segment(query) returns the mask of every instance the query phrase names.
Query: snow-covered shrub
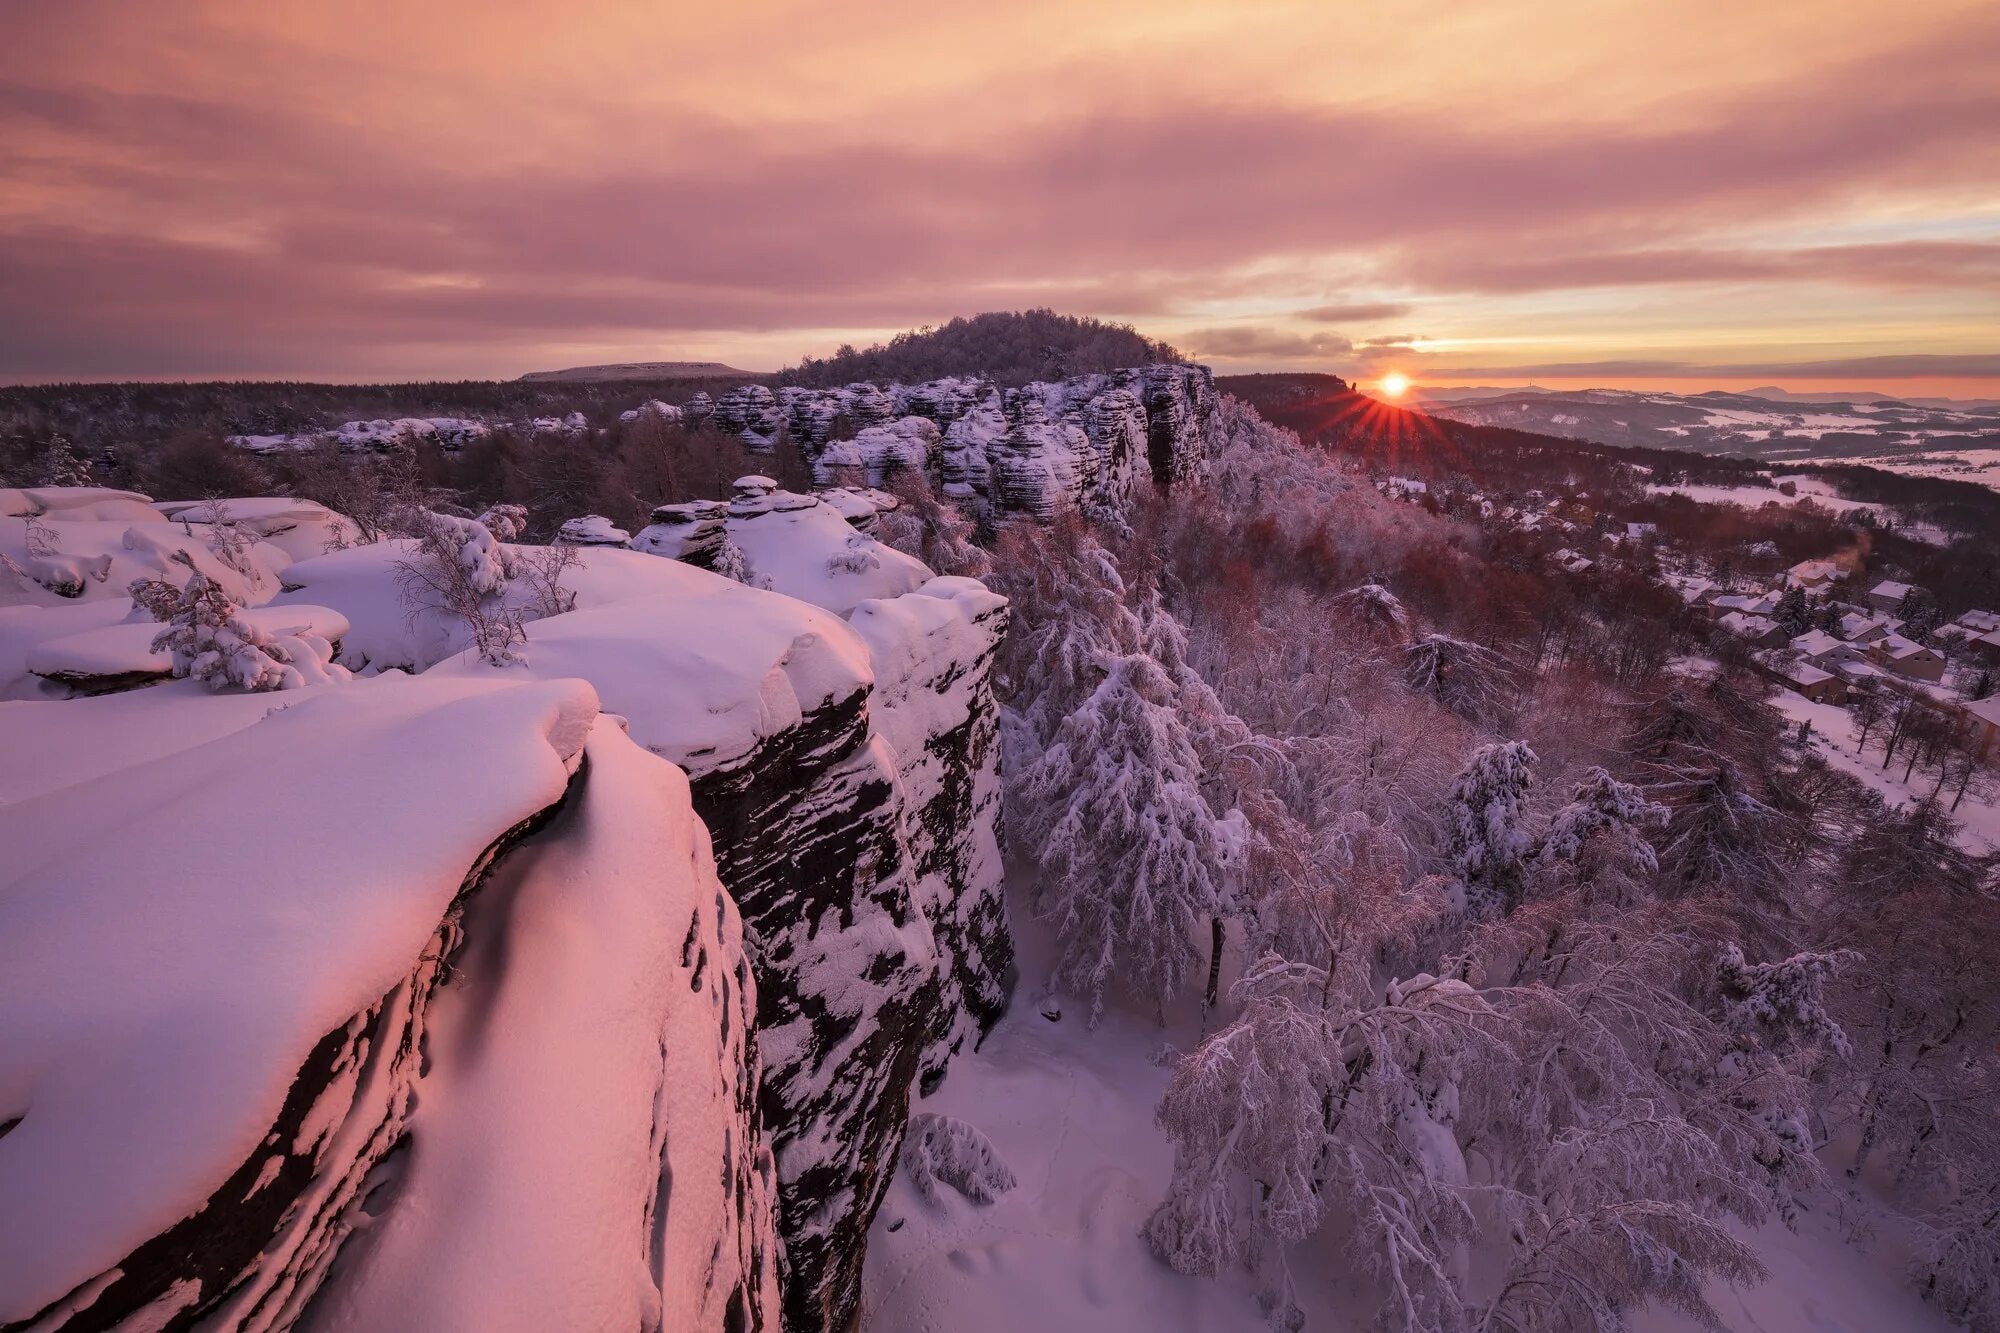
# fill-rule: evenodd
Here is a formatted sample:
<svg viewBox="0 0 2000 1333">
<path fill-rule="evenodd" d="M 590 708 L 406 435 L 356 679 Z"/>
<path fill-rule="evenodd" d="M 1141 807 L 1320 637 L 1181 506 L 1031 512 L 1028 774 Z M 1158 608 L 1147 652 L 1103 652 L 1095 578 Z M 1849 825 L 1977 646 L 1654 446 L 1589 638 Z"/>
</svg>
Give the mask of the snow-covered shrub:
<svg viewBox="0 0 2000 1333">
<path fill-rule="evenodd" d="M 468 627 L 478 655 L 491 664 L 502 665 L 515 660 L 514 646 L 524 639 L 525 618 L 520 609 L 504 606 L 500 599 L 517 569 L 512 554 L 487 525 L 477 521 L 425 510 L 411 518 L 416 532 L 416 551 L 396 565 L 399 587 L 410 613 L 431 612 L 461 619 Z"/>
<path fill-rule="evenodd" d="M 223 589 L 182 556 L 178 559 L 189 572 L 188 584 L 178 590 L 162 580 L 135 581 L 133 599 L 168 626 L 152 640 L 152 652 L 171 652 L 175 678 L 194 678 L 212 691 L 236 690 L 254 692 L 288 689 L 347 678 L 345 669 L 332 664 L 332 646 L 322 637 L 310 634 L 273 635 L 244 621 Z"/>
<path fill-rule="evenodd" d="M 907 1175 L 923 1197 L 935 1203 L 940 1198 L 940 1186 L 949 1186 L 974 1203 L 989 1203 L 1015 1187 L 1016 1179 L 983 1132 L 964 1120 L 942 1114 L 918 1113 L 911 1116 L 899 1160 Z"/>
</svg>

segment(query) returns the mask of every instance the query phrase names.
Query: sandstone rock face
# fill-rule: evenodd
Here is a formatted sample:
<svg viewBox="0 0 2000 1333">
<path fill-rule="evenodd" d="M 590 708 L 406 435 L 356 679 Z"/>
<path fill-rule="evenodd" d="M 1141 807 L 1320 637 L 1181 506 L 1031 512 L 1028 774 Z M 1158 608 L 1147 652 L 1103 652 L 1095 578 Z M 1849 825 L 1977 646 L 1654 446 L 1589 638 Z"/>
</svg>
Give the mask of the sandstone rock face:
<svg viewBox="0 0 2000 1333">
<path fill-rule="evenodd" d="M 1155 365 L 1004 390 L 975 377 L 955 377 L 909 386 L 852 385 L 837 389 L 783 388 L 777 397 L 790 437 L 822 485 L 851 471 L 872 486 L 882 485 L 901 469 L 920 468 L 946 496 L 1002 519 L 1013 514 L 1042 520 L 1066 504 L 1116 511 L 1128 504 L 1145 478 L 1163 485 L 1192 479 L 1205 469 L 1216 395 L 1210 370 L 1197 365 Z M 730 407 L 729 430 L 755 415 L 749 406 Z"/>
<path fill-rule="evenodd" d="M 921 416 L 911 415 L 859 430 L 851 439 L 829 442 L 809 458 L 816 483 L 825 484 L 845 475 L 859 475 L 870 487 L 878 487 L 899 471 L 936 475 L 943 437 L 935 423 Z"/>
<path fill-rule="evenodd" d="M 843 1330 L 856 1309 L 866 1230 L 893 1173 L 914 1085 L 939 1079 L 951 1054 L 974 1040 L 1003 1010 L 1013 955 L 1002 899 L 998 817 L 997 715 L 988 677 L 1006 617 L 1004 601 L 971 581 L 939 579 L 917 593 L 862 603 L 852 618 L 867 647 L 874 680 L 823 707 L 737 765 L 694 775 L 695 806 L 715 838 L 719 870 L 751 930 L 758 981 L 764 1120 L 776 1153 L 786 1272 L 786 1328 Z"/>
<path fill-rule="evenodd" d="M 713 420 L 717 428 L 727 433 L 738 435 L 752 449 L 767 451 L 775 448 L 779 434 L 784 424 L 784 416 L 772 391 L 762 384 L 748 384 L 727 391 L 714 403 Z"/>
<path fill-rule="evenodd" d="M 801 497 L 746 477 L 735 500 L 634 542 L 663 554 L 677 544 L 691 564 L 703 547 L 673 534 L 714 523 L 745 558 L 752 582 L 788 597 L 737 589 L 732 598 L 801 616 L 801 600 L 824 608 L 757 648 L 738 622 L 736 646 L 762 664 L 738 672 L 744 702 L 649 712 L 601 674 L 620 653 L 610 647 L 530 639 L 529 669 L 587 674 L 641 741 L 689 771 L 696 807 L 713 836 L 719 870 L 748 927 L 757 978 L 764 1123 L 774 1149 L 787 1265 L 786 1328 L 842 1330 L 855 1311 L 867 1227 L 890 1180 L 914 1090 L 942 1079 L 950 1056 L 976 1040 L 1004 1009 L 1013 961 L 1002 896 L 996 706 L 989 677 L 1006 620 L 1006 601 L 973 580 L 940 578 L 865 535 L 856 522 L 891 498 L 860 490 Z M 693 601 L 672 612 L 674 633 L 636 623 L 671 606 L 606 608 L 604 633 L 643 636 L 649 664 L 627 672 L 640 683 L 689 678 L 718 631 Z M 721 744 L 693 729 L 694 716 L 785 718 L 742 743 Z"/>
</svg>

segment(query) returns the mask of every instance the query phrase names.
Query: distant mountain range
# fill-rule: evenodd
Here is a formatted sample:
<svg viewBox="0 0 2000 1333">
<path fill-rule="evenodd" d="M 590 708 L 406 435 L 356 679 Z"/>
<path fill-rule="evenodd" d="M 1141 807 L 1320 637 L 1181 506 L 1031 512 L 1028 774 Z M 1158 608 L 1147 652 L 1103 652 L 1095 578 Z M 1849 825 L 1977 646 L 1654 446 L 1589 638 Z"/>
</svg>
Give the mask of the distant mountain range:
<svg viewBox="0 0 2000 1333">
<path fill-rule="evenodd" d="M 519 377 L 520 382 L 592 382 L 697 379 L 755 378 L 760 372 L 745 371 L 717 362 L 673 361 L 646 362 L 594 365 L 557 370 L 530 372 Z"/>
<path fill-rule="evenodd" d="M 1638 445 L 1735 454 L 1760 459 L 1855 458 L 1977 449 L 2000 449 L 2000 403 L 1984 400 L 1911 400 L 1891 396 L 1801 395 L 1774 388 L 1692 394 L 1602 389 L 1563 391 L 1532 387 L 1512 389 L 1472 387 L 1420 390 L 1411 403 L 1430 415 L 1471 424 L 1501 427 L 1616 445 Z"/>
</svg>

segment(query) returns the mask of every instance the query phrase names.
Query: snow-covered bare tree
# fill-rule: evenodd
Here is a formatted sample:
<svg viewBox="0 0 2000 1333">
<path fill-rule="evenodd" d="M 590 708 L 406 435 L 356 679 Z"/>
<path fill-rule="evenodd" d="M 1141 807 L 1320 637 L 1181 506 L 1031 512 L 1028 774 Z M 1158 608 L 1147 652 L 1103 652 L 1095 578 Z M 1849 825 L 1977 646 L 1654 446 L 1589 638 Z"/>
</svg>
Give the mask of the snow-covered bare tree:
<svg viewBox="0 0 2000 1333">
<path fill-rule="evenodd" d="M 975 525 L 950 500 L 936 494 L 919 469 L 901 469 L 894 476 L 889 487 L 900 503 L 880 517 L 881 539 L 889 545 L 916 557 L 938 574 L 981 578 L 992 571 L 992 559 L 976 540 Z"/>
<path fill-rule="evenodd" d="M 1186 727 L 1176 711 L 1174 685 L 1149 657 L 1134 654 L 1102 659 L 1100 680 L 1085 700 L 1061 720 L 1052 743 L 1019 783 L 1024 805 L 1023 832 L 1040 865 L 1039 907 L 1057 927 L 1059 949 L 1053 981 L 1090 1000 L 1094 1023 L 1113 979 L 1121 979 L 1162 1009 L 1182 989 L 1198 960 L 1193 933 L 1216 913 L 1225 888 L 1218 817 L 1201 793 L 1201 765 Z"/>
</svg>

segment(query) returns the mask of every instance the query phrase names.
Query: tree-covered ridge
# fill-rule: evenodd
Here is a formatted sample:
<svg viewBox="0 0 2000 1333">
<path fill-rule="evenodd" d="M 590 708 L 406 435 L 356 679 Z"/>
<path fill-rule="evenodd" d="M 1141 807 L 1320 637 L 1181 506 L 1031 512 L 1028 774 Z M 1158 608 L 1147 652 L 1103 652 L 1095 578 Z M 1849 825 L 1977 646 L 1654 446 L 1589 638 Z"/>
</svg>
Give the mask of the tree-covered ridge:
<svg viewBox="0 0 2000 1333">
<path fill-rule="evenodd" d="M 826 388 L 866 380 L 913 382 L 956 375 L 977 375 L 1010 386 L 1153 363 L 1184 361 L 1183 355 L 1167 343 L 1151 339 L 1127 325 L 1062 314 L 1044 308 L 1015 312 L 988 312 L 896 334 L 888 343 L 860 350 L 845 344 L 827 358 L 808 357 L 777 375 L 777 382 Z"/>
</svg>

